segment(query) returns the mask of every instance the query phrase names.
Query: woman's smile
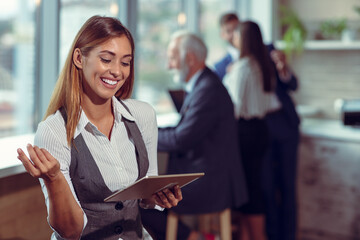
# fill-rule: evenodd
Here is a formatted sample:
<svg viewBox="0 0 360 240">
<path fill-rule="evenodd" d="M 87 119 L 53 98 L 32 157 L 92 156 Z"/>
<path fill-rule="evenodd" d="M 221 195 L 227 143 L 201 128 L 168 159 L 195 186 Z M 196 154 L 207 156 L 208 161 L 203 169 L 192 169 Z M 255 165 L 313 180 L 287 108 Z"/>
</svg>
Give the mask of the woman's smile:
<svg viewBox="0 0 360 240">
<path fill-rule="evenodd" d="M 120 82 L 120 80 L 118 80 L 107 78 L 103 77 L 105 78 L 100 78 L 104 86 L 111 89 L 115 89 L 117 86 L 118 82 Z"/>
</svg>

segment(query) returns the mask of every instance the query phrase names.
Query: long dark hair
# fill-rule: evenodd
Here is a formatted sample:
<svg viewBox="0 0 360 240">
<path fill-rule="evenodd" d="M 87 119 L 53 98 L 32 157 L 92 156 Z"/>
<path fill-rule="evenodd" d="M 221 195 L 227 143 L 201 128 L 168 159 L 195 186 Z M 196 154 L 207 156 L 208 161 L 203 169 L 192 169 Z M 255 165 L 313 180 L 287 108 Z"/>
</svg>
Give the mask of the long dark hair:
<svg viewBox="0 0 360 240">
<path fill-rule="evenodd" d="M 240 58 L 247 57 L 254 57 L 259 64 L 262 72 L 263 78 L 263 89 L 265 92 L 269 92 L 273 91 L 274 87 L 274 82 L 275 78 L 274 71 L 270 58 L 265 45 L 264 46 L 262 35 L 259 26 L 255 22 L 249 21 L 239 22 L 238 28 L 236 29 L 240 34 L 240 42 L 241 40 L 240 49 Z"/>
</svg>

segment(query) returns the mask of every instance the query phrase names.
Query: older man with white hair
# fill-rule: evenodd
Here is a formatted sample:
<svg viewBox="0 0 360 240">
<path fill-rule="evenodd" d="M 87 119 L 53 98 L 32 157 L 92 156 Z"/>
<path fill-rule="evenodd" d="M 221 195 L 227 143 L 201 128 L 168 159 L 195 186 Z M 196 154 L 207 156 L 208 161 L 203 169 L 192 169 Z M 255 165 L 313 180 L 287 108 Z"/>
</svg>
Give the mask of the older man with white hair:
<svg viewBox="0 0 360 240">
<path fill-rule="evenodd" d="M 182 188 L 183 199 L 176 208 L 171 209 L 179 214 L 198 214 L 218 212 L 225 209 L 239 206 L 247 201 L 247 193 L 244 181 L 244 175 L 241 161 L 239 155 L 236 125 L 232 101 L 226 89 L 216 74 L 206 66 L 207 49 L 203 41 L 197 35 L 182 31 L 174 34 L 168 46 L 168 68 L 175 71 L 178 77 L 185 85 L 186 96 L 180 112 L 181 118 L 176 127 L 159 128 L 158 151 L 169 152 L 168 174 L 183 173 L 204 172 L 205 176 Z M 165 239 L 166 217 L 167 211 L 161 212 L 154 210 L 143 210 L 142 215 L 143 223 L 153 234 L 158 239 Z M 187 228 L 183 225 L 180 225 L 177 239 L 199 239 L 199 234 Z"/>
</svg>

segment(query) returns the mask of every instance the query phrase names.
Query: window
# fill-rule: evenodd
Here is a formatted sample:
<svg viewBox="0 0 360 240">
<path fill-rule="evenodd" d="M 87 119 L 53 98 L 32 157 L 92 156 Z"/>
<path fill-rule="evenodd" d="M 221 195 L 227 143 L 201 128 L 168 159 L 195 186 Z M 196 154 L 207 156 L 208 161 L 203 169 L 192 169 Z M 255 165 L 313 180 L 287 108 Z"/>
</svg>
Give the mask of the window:
<svg viewBox="0 0 360 240">
<path fill-rule="evenodd" d="M 35 1 L 31 0 L 14 0 L 10 1 L 0 1 L 0 138 L 33 132 L 34 124 L 34 106 L 35 72 L 34 68 L 35 64 L 35 8 Z"/>
<path fill-rule="evenodd" d="M 116 17 L 118 13 L 118 8 L 117 1 L 113 0 L 61 0 L 60 19 L 60 60 L 59 62 L 61 70 L 64 63 L 72 43 L 77 33 L 86 20 L 92 16 L 95 15 L 107 16 Z"/>
<path fill-rule="evenodd" d="M 225 55 L 226 51 L 226 44 L 220 37 L 220 29 L 219 20 L 221 15 L 229 11 L 233 12 L 231 3 L 234 1 L 228 0 L 200 0 L 200 18 L 199 25 L 200 33 L 203 39 L 207 46 L 208 50 L 207 65 L 211 66 L 218 60 Z"/>
<path fill-rule="evenodd" d="M 175 83 L 172 82 L 172 78 L 167 69 L 167 60 L 166 51 L 168 42 L 172 33 L 179 29 L 177 19 L 180 9 L 180 4 L 178 0 L 139 0 L 136 50 L 137 54 L 138 64 L 136 96 L 141 100 L 149 103 L 153 105 L 158 113 L 163 113 L 175 111 L 171 101 L 167 93 L 167 89 L 173 87 Z"/>
</svg>

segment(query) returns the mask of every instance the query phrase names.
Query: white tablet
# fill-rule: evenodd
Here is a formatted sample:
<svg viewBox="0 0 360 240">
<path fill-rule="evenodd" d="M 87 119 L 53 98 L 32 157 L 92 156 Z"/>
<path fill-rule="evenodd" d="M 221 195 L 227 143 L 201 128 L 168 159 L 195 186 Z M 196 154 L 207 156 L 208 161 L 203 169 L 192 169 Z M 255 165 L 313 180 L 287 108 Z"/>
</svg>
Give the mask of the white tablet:
<svg viewBox="0 0 360 240">
<path fill-rule="evenodd" d="M 117 191 L 103 200 L 106 202 L 114 202 L 135 199 L 144 199 L 148 198 L 153 194 L 164 189 L 174 187 L 172 186 L 178 185 L 182 187 L 190 183 L 203 176 L 205 173 L 190 173 L 186 174 L 176 174 L 153 176 L 146 176 L 138 180 L 134 183 L 128 187 L 122 190 Z"/>
</svg>

